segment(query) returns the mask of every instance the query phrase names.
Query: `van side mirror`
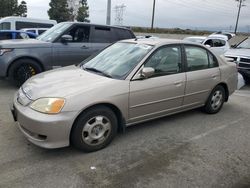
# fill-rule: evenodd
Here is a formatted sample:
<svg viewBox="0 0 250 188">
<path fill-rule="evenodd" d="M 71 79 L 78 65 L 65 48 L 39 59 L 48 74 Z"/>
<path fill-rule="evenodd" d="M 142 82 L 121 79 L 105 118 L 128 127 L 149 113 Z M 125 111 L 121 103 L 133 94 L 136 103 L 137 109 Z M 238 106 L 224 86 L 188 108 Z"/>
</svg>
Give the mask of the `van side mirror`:
<svg viewBox="0 0 250 188">
<path fill-rule="evenodd" d="M 61 38 L 61 42 L 64 43 L 70 42 L 73 41 L 73 37 L 70 35 L 63 35 Z"/>
<path fill-rule="evenodd" d="M 141 77 L 144 78 L 148 78 L 154 75 L 155 71 L 155 69 L 151 67 L 144 67 L 141 72 Z"/>
</svg>

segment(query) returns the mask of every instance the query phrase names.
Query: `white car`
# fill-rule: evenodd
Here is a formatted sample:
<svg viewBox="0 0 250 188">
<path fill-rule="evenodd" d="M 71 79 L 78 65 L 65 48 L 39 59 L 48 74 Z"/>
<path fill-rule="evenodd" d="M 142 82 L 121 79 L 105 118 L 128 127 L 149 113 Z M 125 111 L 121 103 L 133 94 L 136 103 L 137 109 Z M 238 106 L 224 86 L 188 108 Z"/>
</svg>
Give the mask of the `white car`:
<svg viewBox="0 0 250 188">
<path fill-rule="evenodd" d="M 206 47 L 210 47 L 212 51 L 214 51 L 216 54 L 221 55 L 223 54 L 230 49 L 230 46 L 227 40 L 228 39 L 226 39 L 222 37 L 211 36 L 207 37 L 203 36 L 193 36 L 191 37 L 187 37 L 182 40 L 186 41 L 193 42 L 202 44 L 208 46 Z"/>
<path fill-rule="evenodd" d="M 231 58 L 233 62 L 234 61 L 237 64 L 238 70 L 242 75 L 247 82 L 249 82 L 250 80 L 250 37 L 248 38 L 247 38 L 243 41 L 237 46 L 234 48 L 229 50 L 225 53 L 225 57 L 227 58 Z"/>
<path fill-rule="evenodd" d="M 186 41 L 193 42 L 202 44 L 203 42 L 207 37 L 205 36 L 190 36 L 192 37 L 187 37 L 182 40 Z"/>
<path fill-rule="evenodd" d="M 40 35 L 49 29 L 50 28 L 26 28 L 22 29 L 22 31 L 36 33 L 34 34 Z"/>
<path fill-rule="evenodd" d="M 220 32 L 216 32 L 211 34 L 210 36 L 213 37 L 214 36 L 221 37 L 225 39 L 229 40 L 235 36 L 235 34 L 227 32 L 221 31 Z"/>
<path fill-rule="evenodd" d="M 212 48 L 211 49 L 211 50 L 218 55 L 222 55 L 223 54 L 230 49 L 230 46 L 227 40 L 225 39 L 214 37 L 208 36 L 210 37 L 208 37 L 204 40 L 202 44 L 207 46 Z"/>
</svg>

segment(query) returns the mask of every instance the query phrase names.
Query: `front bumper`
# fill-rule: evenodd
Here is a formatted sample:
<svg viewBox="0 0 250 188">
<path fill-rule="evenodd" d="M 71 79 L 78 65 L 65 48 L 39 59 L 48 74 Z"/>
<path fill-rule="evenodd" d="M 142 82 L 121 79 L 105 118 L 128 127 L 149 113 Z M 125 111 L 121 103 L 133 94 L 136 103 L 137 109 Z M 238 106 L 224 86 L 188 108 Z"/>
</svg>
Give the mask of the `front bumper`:
<svg viewBox="0 0 250 188">
<path fill-rule="evenodd" d="M 44 114 L 37 112 L 26 106 L 23 106 L 16 101 L 18 100 L 14 100 L 13 110 L 11 110 L 14 118 L 18 122 L 18 126 L 21 131 L 29 141 L 38 146 L 51 149 L 53 148 L 57 148 L 69 146 L 70 142 L 70 134 L 71 128 L 73 124 L 76 113 L 74 112 L 61 112 L 60 114 L 52 115 Z"/>
<path fill-rule="evenodd" d="M 238 72 L 240 73 L 245 77 L 246 77 L 250 78 L 250 69 L 244 69 L 238 68 Z"/>
</svg>

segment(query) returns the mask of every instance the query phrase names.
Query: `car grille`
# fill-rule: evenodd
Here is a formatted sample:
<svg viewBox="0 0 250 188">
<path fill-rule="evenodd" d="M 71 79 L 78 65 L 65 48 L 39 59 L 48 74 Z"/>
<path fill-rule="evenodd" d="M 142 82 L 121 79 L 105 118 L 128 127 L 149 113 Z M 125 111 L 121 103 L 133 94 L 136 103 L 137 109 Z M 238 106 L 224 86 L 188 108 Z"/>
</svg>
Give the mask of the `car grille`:
<svg viewBox="0 0 250 188">
<path fill-rule="evenodd" d="M 250 63 L 250 58 L 240 58 L 240 62 L 245 62 Z"/>
<path fill-rule="evenodd" d="M 26 106 L 31 102 L 31 98 L 27 95 L 26 94 L 22 88 L 20 88 L 17 94 L 17 102 L 22 105 L 25 106 Z"/>
<path fill-rule="evenodd" d="M 250 69 L 250 62 L 249 64 L 245 63 L 239 63 L 238 67 L 241 68 L 245 68 Z"/>
</svg>

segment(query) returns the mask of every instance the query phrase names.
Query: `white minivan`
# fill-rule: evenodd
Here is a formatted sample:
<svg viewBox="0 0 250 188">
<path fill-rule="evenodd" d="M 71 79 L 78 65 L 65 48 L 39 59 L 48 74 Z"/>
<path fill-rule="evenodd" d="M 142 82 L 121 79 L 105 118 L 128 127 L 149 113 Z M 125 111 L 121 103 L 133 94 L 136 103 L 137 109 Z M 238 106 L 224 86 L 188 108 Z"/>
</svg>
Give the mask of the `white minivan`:
<svg viewBox="0 0 250 188">
<path fill-rule="evenodd" d="M 57 24 L 58 23 L 54 20 L 48 20 L 29 18 L 24 17 L 20 17 L 10 16 L 12 17 L 7 17 L 0 19 L 0 30 L 20 30 L 24 28 L 50 28 Z"/>
</svg>

